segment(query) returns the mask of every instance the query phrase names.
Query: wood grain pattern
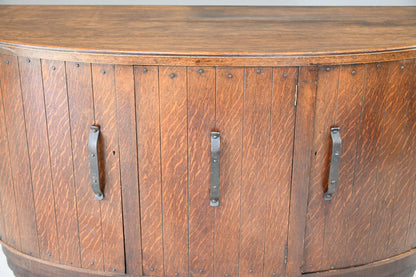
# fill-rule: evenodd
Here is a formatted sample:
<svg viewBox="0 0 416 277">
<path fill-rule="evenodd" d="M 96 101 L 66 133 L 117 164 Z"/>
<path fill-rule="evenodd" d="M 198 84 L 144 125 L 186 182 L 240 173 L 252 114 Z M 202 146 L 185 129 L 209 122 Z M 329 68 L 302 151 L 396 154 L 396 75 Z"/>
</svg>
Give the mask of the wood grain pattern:
<svg viewBox="0 0 416 277">
<path fill-rule="evenodd" d="M 293 67 L 289 68 L 273 68 L 273 85 L 271 115 L 270 146 L 270 155 L 268 183 L 266 194 L 266 225 L 264 263 L 264 276 L 285 276 L 286 263 L 285 248 L 287 244 L 289 208 L 292 167 L 293 144 L 295 116 L 295 95 L 298 78 L 298 68 Z"/>
<path fill-rule="evenodd" d="M 187 146 L 187 79 L 186 68 L 180 67 L 175 68 L 171 67 L 160 67 L 159 72 L 160 108 L 161 144 L 162 189 L 163 209 L 164 253 L 164 274 L 168 276 L 188 276 L 188 189 Z"/>
<path fill-rule="evenodd" d="M 371 221 L 371 230 L 378 230 L 370 240 L 368 248 L 373 255 L 373 259 L 382 259 L 388 257 L 389 228 L 392 216 L 394 201 L 394 187 L 400 185 L 396 182 L 398 177 L 396 166 L 400 161 L 401 148 L 403 144 L 404 118 L 406 118 L 406 112 L 408 97 L 408 91 L 403 91 L 403 98 L 397 95 L 401 90 L 402 82 L 406 79 L 402 72 L 401 66 L 403 62 L 395 62 L 390 64 L 390 72 L 387 98 L 385 112 L 383 122 L 383 128 L 382 139 L 380 149 L 376 188 Z"/>
<path fill-rule="evenodd" d="M 414 172 L 413 167 L 408 165 L 415 165 L 412 159 L 414 146 L 412 139 L 413 134 L 408 131 L 413 131 L 411 117 L 413 111 L 409 110 L 409 100 L 413 93 L 413 87 L 412 80 L 414 77 L 414 60 L 401 61 L 399 68 L 400 72 L 400 81 L 392 92 L 399 98 L 404 98 L 402 103 L 405 107 L 405 112 L 406 116 L 400 119 L 403 123 L 403 128 L 399 157 L 400 161 L 395 166 L 398 175 L 395 179 L 395 185 L 393 186 L 394 200 L 392 211 L 391 220 L 388 232 L 389 236 L 387 250 L 387 256 L 393 256 L 408 250 L 406 247 L 406 239 L 411 206 L 410 204 L 413 200 L 411 192 L 415 189 L 414 178 Z M 402 114 L 397 115 L 401 116 Z"/>
<path fill-rule="evenodd" d="M 262 276 L 263 272 L 266 218 L 265 217 L 266 205 L 265 201 L 268 184 L 268 174 L 270 143 L 270 119 L 272 88 L 272 68 L 246 68 L 245 87 L 244 110 L 242 172 L 241 209 L 241 217 L 240 222 L 241 226 L 240 237 L 240 274 L 244 275 L 249 274 L 255 276 Z"/>
<path fill-rule="evenodd" d="M 338 87 L 340 70 L 339 66 L 333 67 L 319 67 L 317 93 L 316 98 L 314 130 L 313 135 L 313 147 L 311 155 L 312 164 L 311 165 L 311 172 L 308 199 L 308 210 L 305 234 L 305 251 L 304 255 L 305 263 L 304 272 L 311 272 L 322 270 L 322 259 L 324 242 L 325 226 L 325 207 L 327 201 L 324 200 L 323 195 L 327 188 L 331 155 L 331 149 L 330 128 L 335 125 L 337 103 L 338 99 Z"/>
<path fill-rule="evenodd" d="M 74 277 L 123 277 L 134 277 L 119 273 L 98 272 L 91 270 L 78 268 L 74 267 L 50 262 L 37 258 L 23 254 L 11 247 L 2 243 L 2 248 L 4 252 L 8 257 L 8 263 L 10 267 L 13 271 L 16 277 L 22 276 L 39 277 L 53 277 L 57 276 Z"/>
<path fill-rule="evenodd" d="M 25 117 L 29 155 L 31 177 L 33 189 L 38 238 L 39 242 L 40 258 L 50 261 L 59 262 L 59 250 L 57 236 L 57 224 L 55 210 L 55 198 L 52 181 L 47 124 L 46 120 L 43 87 L 40 60 L 21 57 L 18 58 L 21 79 L 22 95 Z"/>
<path fill-rule="evenodd" d="M 416 178 L 415 171 L 413 171 L 413 176 L 409 177 L 409 181 L 413 187 L 409 194 L 412 200 L 411 205 L 407 232 L 406 239 L 406 243 L 405 247 L 408 249 L 416 248 L 416 190 L 414 187 L 416 184 Z M 416 131 L 416 75 L 413 73 L 413 79 L 411 84 L 412 88 L 409 100 L 408 111 L 407 129 L 410 134 L 414 134 Z M 416 145 L 416 136 L 411 136 L 409 143 L 412 145 Z M 410 164 L 416 164 L 416 155 L 411 155 Z M 416 62 L 415 60 L 414 69 L 414 73 L 416 69 Z M 412 150 L 413 152 L 415 148 L 413 146 Z"/>
<path fill-rule="evenodd" d="M 117 112 L 118 126 L 118 141 L 120 154 L 120 171 L 122 195 L 124 232 L 124 242 L 126 265 L 126 273 L 138 275 L 142 275 L 141 239 L 139 191 L 137 144 L 136 133 L 136 116 L 135 95 L 133 66 L 116 66 L 115 71 Z"/>
<path fill-rule="evenodd" d="M 0 26 L 4 26 L 0 32 L 0 41 L 4 43 L 34 46 L 34 49 L 49 47 L 56 50 L 55 57 L 65 54 L 73 59 L 85 52 L 89 53 L 90 58 L 102 54 L 122 54 L 117 59 L 126 60 L 125 54 L 135 55 L 139 60 L 141 55 L 146 55 L 153 65 L 160 55 L 170 55 L 164 64 L 170 64 L 179 57 L 183 60 L 190 56 L 196 60 L 202 60 L 223 66 L 223 56 L 262 57 L 289 57 L 292 64 L 300 58 L 307 56 L 302 65 L 311 64 L 316 54 L 322 55 L 319 60 L 339 54 L 367 53 L 411 49 L 413 53 L 416 45 L 415 16 L 415 7 L 321 7 L 317 8 L 303 7 L 165 7 L 139 6 L 98 7 L 78 6 L 2 6 L 0 13 Z M 129 64 L 149 64 L 136 61 Z M 355 62 L 363 57 L 357 54 Z M 370 25 L 372 32 L 367 32 Z M 118 62 L 112 58 L 112 63 Z M 263 63 L 257 61 L 259 66 Z"/>
<path fill-rule="evenodd" d="M 355 173 L 357 145 L 359 136 L 359 131 L 362 107 L 366 66 L 364 65 L 354 65 L 350 66 L 344 66 L 340 68 L 339 86 L 336 117 L 336 121 L 335 125 L 340 127 L 340 133 L 342 140 L 342 150 L 338 183 L 338 189 L 332 200 L 325 203 L 325 226 L 324 241 L 322 261 L 322 269 L 327 270 L 337 268 L 343 268 L 349 265 L 345 260 L 345 251 L 339 251 L 347 248 L 348 228 L 348 217 L 350 209 L 351 195 Z"/>
<path fill-rule="evenodd" d="M 94 199 L 94 195 L 91 189 L 90 182 L 89 161 L 86 157 L 89 155 L 87 146 L 89 137 L 90 127 L 94 122 L 94 104 L 93 99 L 91 77 L 91 65 L 79 63 L 66 63 L 66 64 L 69 110 L 70 114 L 71 131 L 74 171 L 74 176 L 76 188 L 76 193 L 78 214 L 81 256 L 81 267 L 89 269 L 102 271 L 104 270 L 102 234 L 101 227 L 101 216 L 100 203 Z"/>
<path fill-rule="evenodd" d="M 214 274 L 217 276 L 238 276 L 239 272 L 239 250 L 240 228 L 240 201 L 242 178 L 242 148 L 243 126 L 244 90 L 244 81 L 245 77 L 244 68 L 217 68 L 216 96 L 216 129 L 221 132 L 220 177 L 220 190 L 221 204 L 215 208 L 214 255 Z"/>
<path fill-rule="evenodd" d="M 32 185 L 30 175 L 30 169 L 28 148 L 26 136 L 26 131 L 19 75 L 18 62 L 16 57 L 8 56 L 1 56 L 1 71 L 0 69 L 2 91 L 6 128 L 9 142 L 13 141 L 15 143 L 9 143 L 12 174 L 13 181 L 15 185 L 15 195 L 19 197 L 17 202 L 17 210 L 19 229 L 26 232 L 20 236 L 21 244 L 21 251 L 26 254 L 33 255 L 39 258 L 39 248 L 36 225 L 35 211 Z"/>
<path fill-rule="evenodd" d="M 147 276 L 155 275 L 160 276 L 164 275 L 163 237 L 162 190 L 161 176 L 160 127 L 159 87 L 158 82 L 159 71 L 158 67 L 154 67 L 136 66 L 134 70 L 136 97 L 137 129 L 140 194 L 141 221 L 142 235 L 143 274 Z"/>
<path fill-rule="evenodd" d="M 309 179 L 311 164 L 311 159 L 306 157 L 311 157 L 313 138 L 313 130 L 314 126 L 316 93 L 317 87 L 316 83 L 318 76 L 318 68 L 313 66 L 311 67 L 303 67 L 299 68 L 298 96 L 296 116 L 293 161 L 292 183 L 289 218 L 288 249 L 288 262 L 286 271 L 288 276 L 299 276 L 304 262 L 304 247 L 305 221 L 307 210 L 307 200 Z"/>
<path fill-rule="evenodd" d="M 60 263 L 76 267 L 81 267 L 80 256 L 77 205 L 75 192 L 74 173 L 72 155 L 72 150 L 68 104 L 68 99 L 66 81 L 66 72 L 65 63 L 53 61 L 42 60 L 42 72 L 45 100 L 45 109 L 47 121 L 52 177 L 55 200 L 55 207 L 57 226 L 59 253 Z"/>
<path fill-rule="evenodd" d="M 103 242 L 104 264 L 104 271 L 121 272 L 125 271 L 123 226 L 121 202 L 120 173 L 119 147 L 117 119 L 117 108 L 115 86 L 115 70 L 113 65 L 99 65 L 93 64 L 91 69 L 94 100 L 95 123 L 100 127 L 100 139 L 102 144 L 101 149 L 102 153 L 101 176 L 105 196 L 103 200 L 99 202 L 101 207 L 101 219 Z"/>
<path fill-rule="evenodd" d="M 1 179 L 0 183 L 1 187 L 0 197 L 2 213 L 1 240 L 3 241 L 12 247 L 19 250 L 21 249 L 20 238 L 20 231 L 17 213 L 17 204 L 15 194 L 15 185 L 12 176 L 10 154 L 10 149 L 6 127 L 6 119 L 2 94 L 4 94 L 3 90 L 2 81 L 0 81 L 0 154 L 2 158 L 0 160 L 0 173 Z M 2 72 L 4 72 L 3 66 L 7 65 L 4 57 L 0 55 L 0 80 L 4 80 Z"/>
<path fill-rule="evenodd" d="M 214 230 L 215 207 L 211 207 L 209 202 L 210 196 L 211 137 L 209 133 L 215 129 L 215 90 L 216 72 L 215 68 L 207 68 L 191 67 L 187 69 L 188 79 L 188 154 L 189 212 L 189 274 L 192 276 L 213 276 Z M 221 200 L 221 190 L 220 192 L 220 202 Z"/>
<path fill-rule="evenodd" d="M 351 193 L 351 199 L 350 208 L 348 219 L 348 232 L 347 247 L 345 255 L 346 259 L 346 264 L 363 263 L 371 260 L 370 253 L 368 249 L 368 244 L 373 238 L 370 229 L 372 204 L 374 197 L 377 181 L 376 177 L 377 171 L 378 156 L 383 125 L 383 120 L 388 78 L 389 64 L 371 64 L 367 65 L 363 100 L 362 115 L 356 161 L 354 182 Z"/>
</svg>

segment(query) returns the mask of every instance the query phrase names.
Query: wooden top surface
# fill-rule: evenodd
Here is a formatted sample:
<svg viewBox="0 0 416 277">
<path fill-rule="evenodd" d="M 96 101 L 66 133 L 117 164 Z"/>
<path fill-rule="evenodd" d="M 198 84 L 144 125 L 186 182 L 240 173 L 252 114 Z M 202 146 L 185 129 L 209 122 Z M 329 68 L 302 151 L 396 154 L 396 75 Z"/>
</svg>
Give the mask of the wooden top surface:
<svg viewBox="0 0 416 277">
<path fill-rule="evenodd" d="M 416 50 L 416 7 L 226 7 L 168 6 L 0 6 L 0 46 L 21 45 L 40 47 L 62 51 L 72 51 L 137 55 L 207 56 L 248 57 L 274 57 L 279 56 L 292 57 L 324 56 L 412 50 Z"/>
</svg>

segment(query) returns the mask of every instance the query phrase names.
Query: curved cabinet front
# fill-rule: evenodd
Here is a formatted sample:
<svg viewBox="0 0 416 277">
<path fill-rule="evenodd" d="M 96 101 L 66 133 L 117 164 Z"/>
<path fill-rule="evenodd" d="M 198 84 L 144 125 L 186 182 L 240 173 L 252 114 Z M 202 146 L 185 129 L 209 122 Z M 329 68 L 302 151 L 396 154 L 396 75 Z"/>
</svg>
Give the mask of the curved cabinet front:
<svg viewBox="0 0 416 277">
<path fill-rule="evenodd" d="M 34 275 L 99 276 L 295 276 L 303 274 L 317 276 L 363 276 L 383 271 L 387 276 L 410 275 L 414 266 L 414 253 L 408 251 L 416 247 L 416 201 L 415 193 L 416 104 L 414 60 L 348 65 L 285 67 L 202 67 L 95 64 L 41 59 L 2 54 L 0 58 L 0 118 L 1 236 L 10 265 L 18 276 Z M 96 200 L 91 185 L 88 145 L 91 126 L 99 126 L 98 159 L 103 200 Z M 330 179 L 330 167 L 334 166 L 331 135 L 331 127 L 338 127 L 342 146 L 338 171 L 337 189 L 330 200 L 323 199 Z M 219 206 L 210 205 L 213 174 L 219 174 Z M 219 160 L 212 152 L 212 132 L 219 132 Z M 219 161 L 219 173 L 212 168 Z"/>
</svg>

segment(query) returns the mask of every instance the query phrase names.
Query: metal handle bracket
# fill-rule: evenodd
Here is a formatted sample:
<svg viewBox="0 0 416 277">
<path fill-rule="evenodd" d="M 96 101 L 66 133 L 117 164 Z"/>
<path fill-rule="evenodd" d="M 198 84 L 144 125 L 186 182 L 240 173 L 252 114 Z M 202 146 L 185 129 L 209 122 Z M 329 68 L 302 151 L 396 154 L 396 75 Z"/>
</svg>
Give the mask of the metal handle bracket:
<svg viewBox="0 0 416 277">
<path fill-rule="evenodd" d="M 335 193 L 336 193 L 338 185 L 338 180 L 340 164 L 341 153 L 341 149 L 342 143 L 340 133 L 340 128 L 338 127 L 334 127 L 332 128 L 331 128 L 332 150 L 331 162 L 330 167 L 329 178 L 328 189 L 325 193 L 324 196 L 324 200 L 332 200 L 334 192 Z"/>
<path fill-rule="evenodd" d="M 219 206 L 219 201 L 220 193 L 219 195 L 220 173 L 220 133 L 218 132 L 211 132 L 211 176 L 210 199 L 210 206 L 215 206 L 213 207 Z"/>
<path fill-rule="evenodd" d="M 95 195 L 95 199 L 98 200 L 102 200 L 104 197 L 103 193 L 101 189 L 100 178 L 100 173 L 98 159 L 98 140 L 100 132 L 100 130 L 98 126 L 91 126 L 90 129 L 90 134 L 88 143 L 89 159 L 90 163 L 91 183 L 91 187 Z"/>
</svg>

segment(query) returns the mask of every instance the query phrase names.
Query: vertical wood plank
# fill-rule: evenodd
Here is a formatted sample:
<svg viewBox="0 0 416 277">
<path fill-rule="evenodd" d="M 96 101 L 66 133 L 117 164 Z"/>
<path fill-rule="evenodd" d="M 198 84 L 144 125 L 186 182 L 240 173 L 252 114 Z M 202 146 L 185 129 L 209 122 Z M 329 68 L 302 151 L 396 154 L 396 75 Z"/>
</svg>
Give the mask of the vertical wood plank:
<svg viewBox="0 0 416 277">
<path fill-rule="evenodd" d="M 117 108 L 115 86 L 115 70 L 113 65 L 100 65 L 92 64 L 92 73 L 95 115 L 95 123 L 100 126 L 101 139 L 102 147 L 101 147 L 103 163 L 102 162 L 101 172 L 105 197 L 100 203 L 101 207 L 101 219 L 103 242 L 104 264 L 104 270 L 112 272 L 125 272 L 123 224 L 121 202 L 120 173 L 119 146 L 118 141 Z"/>
<path fill-rule="evenodd" d="M 216 96 L 216 129 L 221 132 L 221 151 L 220 158 L 221 162 L 220 173 L 220 190 L 221 204 L 215 208 L 214 254 L 214 272 L 215 276 L 238 276 L 239 272 L 239 244 L 240 222 L 240 195 L 242 180 L 241 172 L 242 168 L 242 139 L 244 92 L 244 68 L 218 68 L 217 73 Z"/>
<path fill-rule="evenodd" d="M 298 78 L 298 68 L 294 67 L 286 68 L 273 68 L 273 92 L 271 118 L 270 155 L 268 186 L 266 193 L 267 197 L 266 220 L 265 252 L 264 271 L 264 276 L 285 276 L 285 248 L 287 243 L 290 191 L 290 186 L 291 180 L 294 130 L 295 116 L 295 107 L 294 103 L 296 87 Z"/>
<path fill-rule="evenodd" d="M 328 66 L 319 67 L 315 117 L 313 147 L 310 182 L 309 186 L 308 201 L 308 209 L 305 236 L 305 263 L 304 272 L 311 272 L 322 270 L 322 260 L 324 241 L 325 225 L 325 201 L 323 196 L 327 186 L 329 171 L 331 148 L 330 128 L 334 126 L 336 115 L 339 75 L 340 70 L 338 65 L 333 67 Z"/>
<path fill-rule="evenodd" d="M 415 145 L 412 138 L 416 133 L 413 124 L 412 117 L 415 111 L 410 109 L 410 102 L 414 88 L 412 82 L 415 75 L 414 60 L 408 60 L 402 62 L 400 66 L 401 74 L 401 81 L 395 89 L 396 97 L 406 98 L 406 116 L 403 128 L 402 138 L 403 144 L 400 150 L 400 162 L 396 165 L 398 177 L 394 189 L 394 204 L 389 233 L 389 243 L 387 249 L 387 256 L 392 256 L 409 250 L 406 246 L 406 240 L 412 199 L 413 200 L 411 191 L 415 190 L 414 180 L 415 172 L 414 168 L 416 164 L 413 159 L 416 154 L 415 150 Z"/>
<path fill-rule="evenodd" d="M 404 168 L 400 166 L 402 161 L 406 162 L 406 155 L 403 151 L 406 143 L 407 134 L 405 133 L 407 108 L 410 90 L 410 84 L 413 71 L 412 60 L 395 62 L 391 64 L 390 79 L 385 118 L 384 119 L 383 138 L 380 153 L 380 165 L 378 173 L 378 192 L 380 196 L 375 203 L 375 209 L 373 209 L 372 226 L 372 230 L 378 230 L 374 237 L 374 244 L 369 245 L 379 248 L 378 254 L 375 258 L 380 259 L 398 254 L 399 249 L 403 251 L 403 247 L 405 242 L 405 229 L 400 229 L 407 223 L 409 211 L 407 203 L 403 200 L 407 199 L 404 194 L 408 194 L 407 185 L 408 176 L 404 176 Z M 399 209 L 395 214 L 394 209 L 396 202 Z M 403 226 L 397 226 L 391 225 L 393 221 Z M 401 221 L 402 216 L 404 222 Z M 389 246 L 393 247 L 391 250 Z"/>
<path fill-rule="evenodd" d="M 388 251 L 387 251 L 389 236 L 389 227 L 391 222 L 394 200 L 394 187 L 404 185 L 397 182 L 399 177 L 396 166 L 400 161 L 401 148 L 404 142 L 403 138 L 405 121 L 408 96 L 408 90 L 403 91 L 403 95 L 399 96 L 402 91 L 403 85 L 407 78 L 405 76 L 401 67 L 403 62 L 392 62 L 390 66 L 390 81 L 388 87 L 388 91 L 384 121 L 377 176 L 377 183 L 371 221 L 371 230 L 377 230 L 372 237 L 368 247 L 369 253 L 373 253 L 373 259 L 382 259 L 388 257 Z"/>
<path fill-rule="evenodd" d="M 211 157 L 210 132 L 214 130 L 215 126 L 215 81 L 216 73 L 215 68 L 208 68 L 188 67 L 188 146 L 189 190 L 189 245 L 190 265 L 189 274 L 192 276 L 213 276 L 213 243 L 214 217 L 215 207 L 211 207 L 209 203 L 210 195 L 210 165 Z"/>
<path fill-rule="evenodd" d="M 299 276 L 301 273 L 301 268 L 303 263 L 303 259 L 305 224 L 305 218 L 307 210 L 307 203 L 308 187 L 310 176 L 310 172 L 311 162 L 310 158 L 304 158 L 311 156 L 312 148 L 315 112 L 315 102 L 317 85 L 316 84 L 318 72 L 317 67 L 301 67 L 299 73 L 297 106 L 295 132 L 292 181 L 291 194 L 291 203 L 289 216 L 288 253 L 287 276 Z"/>
<path fill-rule="evenodd" d="M 118 128 L 119 130 L 118 137 L 120 153 L 120 168 L 123 205 L 125 254 L 126 256 L 126 273 L 133 275 L 142 275 L 141 239 L 140 238 L 140 220 L 139 187 L 138 178 L 136 126 L 136 118 L 135 95 L 133 66 L 115 66 L 116 93 L 117 97 L 117 108 Z"/>
<path fill-rule="evenodd" d="M 18 62 L 16 57 L 10 56 L 1 56 L 1 62 L 2 70 L 0 71 L 1 77 L 1 89 L 3 96 L 3 101 L 6 127 L 10 150 L 10 157 L 13 182 L 18 185 L 15 186 L 15 195 L 18 196 L 17 201 L 17 209 L 18 221 L 20 230 L 24 230 L 25 235 L 20 237 L 21 241 L 21 250 L 23 253 L 39 257 L 39 247 L 38 243 L 33 192 L 30 176 L 29 152 L 28 154 L 23 104 L 20 84 Z"/>
<path fill-rule="evenodd" d="M 240 273 L 242 275 L 250 274 L 254 276 L 263 276 L 265 226 L 266 226 L 265 217 L 266 207 L 265 203 L 267 187 L 270 144 L 270 118 L 272 83 L 272 68 L 266 68 L 260 69 L 252 68 L 246 68 L 246 74 L 244 108 L 243 157 L 241 204 Z"/>
<path fill-rule="evenodd" d="M 351 195 L 354 178 L 357 144 L 359 136 L 359 129 L 362 106 L 366 65 L 350 65 L 341 67 L 340 72 L 337 112 L 335 125 L 340 127 L 340 132 L 342 140 L 342 150 L 338 182 L 338 189 L 332 200 L 325 203 L 325 228 L 323 252 L 322 267 L 323 270 L 328 270 L 332 268 L 342 268 L 348 266 L 345 261 L 345 251 L 340 251 L 340 249 L 346 249 L 347 237 L 349 204 L 351 200 Z"/>
<path fill-rule="evenodd" d="M 45 107 L 46 111 L 51 163 L 52 177 L 55 200 L 56 215 L 59 247 L 60 263 L 76 267 L 80 267 L 80 254 L 78 224 L 73 171 L 71 142 L 66 80 L 65 66 L 64 62 L 42 60 L 42 70 L 45 99 Z"/>
<path fill-rule="evenodd" d="M 346 259 L 346 265 L 365 263 L 371 260 L 368 254 L 367 246 L 369 242 L 373 238 L 373 234 L 370 234 L 370 228 L 372 204 L 376 186 L 377 166 L 379 149 L 380 145 L 386 96 L 386 89 L 388 81 L 388 76 L 389 64 L 369 64 L 366 69 L 366 73 L 361 123 L 356 162 L 356 169 L 349 208 L 348 223 L 348 233 L 347 246 L 345 255 Z"/>
<path fill-rule="evenodd" d="M 413 72 L 412 89 L 409 100 L 408 113 L 407 128 L 410 138 L 409 144 L 413 146 L 412 149 L 412 153 L 410 163 L 412 165 L 416 165 L 416 154 L 414 154 L 416 143 L 416 136 L 412 135 L 416 133 L 416 73 L 416 60 L 414 60 L 414 65 Z M 409 195 L 412 199 L 411 203 L 411 207 L 408 225 L 406 237 L 406 243 L 405 248 L 410 249 L 416 247 L 416 172 L 412 169 L 413 176 L 409 177 L 409 181 L 411 187 Z"/>
<path fill-rule="evenodd" d="M 0 56 L 0 80 L 2 80 L 0 83 L 0 154 L 2 158 L 0 160 L 0 176 L 2 177 L 0 181 L 1 190 L 0 197 L 2 212 L 2 220 L 6 219 L 6 223 L 2 225 L 1 233 L 2 237 L 1 240 L 18 250 L 21 250 L 20 239 L 20 231 L 17 212 L 17 205 L 15 195 L 15 187 L 12 176 L 10 154 L 10 149 L 7 131 L 6 128 L 6 120 L 3 99 L 4 92 L 2 83 L 5 82 L 4 68 L 8 65 L 4 56 Z M 11 143 L 15 142 L 12 138 Z M 10 91 L 6 92 L 10 94 Z"/>
<path fill-rule="evenodd" d="M 163 229 L 161 183 L 160 144 L 160 123 L 158 73 L 158 67 L 152 67 L 136 66 L 134 70 L 136 97 L 137 129 L 140 194 L 141 223 L 142 233 L 143 274 L 147 276 L 155 275 L 160 276 L 164 275 L 163 256 Z"/>
<path fill-rule="evenodd" d="M 79 229 L 81 256 L 81 265 L 83 268 L 104 271 L 103 258 L 103 252 L 101 224 L 101 216 L 100 203 L 94 199 L 94 195 L 91 189 L 88 153 L 88 143 L 90 127 L 94 122 L 94 113 L 91 77 L 91 64 L 75 63 L 66 63 L 68 95 L 71 129 L 73 156 L 74 176 L 76 188 L 76 193 L 79 222 Z"/>
<path fill-rule="evenodd" d="M 59 247 L 57 237 L 57 229 L 55 209 L 55 203 L 51 172 L 47 124 L 46 120 L 41 68 L 40 60 L 28 58 L 18 57 L 19 62 L 23 102 L 25 115 L 29 154 L 30 160 L 32 182 L 34 197 L 38 236 L 39 242 L 40 258 L 46 260 L 54 262 L 59 262 Z"/>
<path fill-rule="evenodd" d="M 187 197 L 188 191 L 187 187 L 188 183 L 187 156 L 187 84 L 186 68 L 182 67 L 160 67 L 159 73 L 161 136 L 162 191 L 163 205 L 164 247 L 164 255 L 165 275 L 170 276 L 188 276 L 188 201 Z"/>
</svg>

